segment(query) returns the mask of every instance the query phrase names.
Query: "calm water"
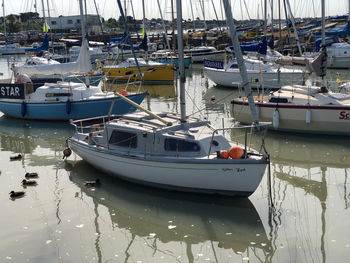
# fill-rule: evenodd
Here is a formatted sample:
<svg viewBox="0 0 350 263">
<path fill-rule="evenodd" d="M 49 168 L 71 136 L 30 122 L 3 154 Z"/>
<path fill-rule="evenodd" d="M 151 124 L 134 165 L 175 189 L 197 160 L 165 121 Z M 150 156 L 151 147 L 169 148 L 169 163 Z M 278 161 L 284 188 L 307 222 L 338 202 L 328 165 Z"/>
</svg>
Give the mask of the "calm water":
<svg viewBox="0 0 350 263">
<path fill-rule="evenodd" d="M 350 142 L 348 137 L 314 136 L 295 135 L 269 132 L 266 143 L 271 156 L 272 194 L 275 210 L 270 209 L 266 175 L 257 191 L 248 199 L 219 198 L 163 191 L 140 186 L 114 179 L 92 167 L 73 154 L 66 162 L 62 160 L 62 151 L 65 146 L 65 139 L 74 132 L 69 124 L 21 121 L 0 117 L 0 124 L 0 262 L 345 262 L 350 255 L 350 183 L 348 177 L 350 173 Z M 203 109 L 201 116 L 209 119 L 217 126 L 231 126 L 230 101 L 239 92 L 216 87 L 201 76 L 200 67 L 195 66 L 187 74 L 187 114 Z M 173 86 L 145 86 L 150 95 L 142 104 L 153 111 L 179 111 L 178 88 Z M 26 172 L 39 172 L 38 185 L 23 189 L 20 183 Z M 83 181 L 100 178 L 102 183 L 99 188 L 86 188 Z M 12 190 L 26 190 L 24 198 L 11 200 L 8 193 Z M 10 161 L 9 157 L 20 153 L 25 157 L 19 161 Z M 7 72 L 7 61 L 1 60 L 0 71 Z M 213 104 L 210 99 L 215 94 L 218 103 Z M 334 70 L 331 75 L 334 80 L 337 74 Z"/>
</svg>

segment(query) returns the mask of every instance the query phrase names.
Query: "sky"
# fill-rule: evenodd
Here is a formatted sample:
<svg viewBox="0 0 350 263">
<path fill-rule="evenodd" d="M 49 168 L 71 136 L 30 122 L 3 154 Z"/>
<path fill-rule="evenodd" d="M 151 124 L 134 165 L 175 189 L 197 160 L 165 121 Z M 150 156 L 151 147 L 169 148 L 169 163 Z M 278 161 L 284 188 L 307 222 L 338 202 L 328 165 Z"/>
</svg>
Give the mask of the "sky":
<svg viewBox="0 0 350 263">
<path fill-rule="evenodd" d="M 50 16 L 53 17 L 61 15 L 66 16 L 79 14 L 79 0 L 3 0 L 5 7 L 5 14 L 17 14 L 25 12 L 35 12 L 34 6 L 37 1 L 37 9 L 42 17 L 42 3 L 44 1 L 46 17 L 48 11 L 47 2 L 49 5 Z M 182 0 L 183 14 L 184 19 L 198 18 L 203 19 L 203 13 L 199 3 L 204 3 L 205 19 L 215 19 L 214 5 L 219 18 L 222 19 L 222 15 L 221 0 Z M 261 7 L 265 0 L 231 0 L 232 12 L 235 19 L 263 18 L 263 12 Z M 290 0 L 291 8 L 295 17 L 321 17 L 321 0 Z M 159 18 L 160 14 L 157 1 L 159 1 L 164 19 L 171 20 L 171 0 L 145 0 L 145 14 L 148 19 L 155 18 Z M 113 17 L 118 18 L 120 14 L 116 0 L 95 0 L 100 14 L 106 19 Z M 348 13 L 348 4 L 350 0 L 326 0 L 326 15 L 332 16 Z M 132 16 L 131 1 L 134 9 L 135 15 L 137 19 L 142 19 L 143 15 L 142 8 L 142 0 L 121 0 L 122 4 L 127 3 L 127 14 Z M 86 0 L 87 4 L 88 13 L 92 14 L 96 14 L 96 9 L 94 4 L 94 0 Z M 274 18 L 278 18 L 278 0 L 273 0 L 274 9 Z M 271 10 L 270 4 L 267 10 Z M 175 6 L 176 0 L 173 0 Z M 270 3 L 272 0 L 266 0 Z M 282 6 L 283 0 L 280 0 Z M 281 12 L 283 14 L 283 8 Z"/>
</svg>

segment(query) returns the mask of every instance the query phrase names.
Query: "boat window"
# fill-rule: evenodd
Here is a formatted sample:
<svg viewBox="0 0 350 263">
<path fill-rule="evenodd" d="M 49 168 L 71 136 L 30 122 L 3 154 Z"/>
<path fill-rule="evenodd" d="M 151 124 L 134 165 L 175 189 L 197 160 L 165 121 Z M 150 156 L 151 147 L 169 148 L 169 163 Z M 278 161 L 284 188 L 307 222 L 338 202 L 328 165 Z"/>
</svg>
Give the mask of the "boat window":
<svg viewBox="0 0 350 263">
<path fill-rule="evenodd" d="M 114 130 L 111 135 L 109 141 L 110 144 L 123 147 L 127 147 L 136 148 L 137 146 L 137 134 L 123 131 Z"/>
<path fill-rule="evenodd" d="M 233 64 L 229 67 L 232 68 L 238 68 L 238 64 Z"/>
<path fill-rule="evenodd" d="M 71 93 L 46 93 L 45 96 L 48 97 L 66 97 L 66 96 L 68 97 L 74 95 Z"/>
<path fill-rule="evenodd" d="M 276 103 L 288 103 L 288 99 L 286 98 L 273 97 L 271 98 L 270 98 L 269 102 Z"/>
<path fill-rule="evenodd" d="M 164 147 L 166 151 L 174 151 L 185 152 L 196 151 L 200 151 L 200 147 L 197 143 L 183 140 L 168 138 L 166 139 L 165 140 Z"/>
</svg>

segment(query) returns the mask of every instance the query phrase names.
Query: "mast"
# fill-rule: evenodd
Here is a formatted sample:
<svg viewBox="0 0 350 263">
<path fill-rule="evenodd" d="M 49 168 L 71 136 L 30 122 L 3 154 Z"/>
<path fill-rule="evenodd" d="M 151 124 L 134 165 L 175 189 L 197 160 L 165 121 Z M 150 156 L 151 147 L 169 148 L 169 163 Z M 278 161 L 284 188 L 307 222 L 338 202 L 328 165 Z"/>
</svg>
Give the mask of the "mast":
<svg viewBox="0 0 350 263">
<path fill-rule="evenodd" d="M 194 31 L 196 30 L 195 21 L 193 9 L 192 0 L 190 0 L 190 4 L 192 16 L 192 19 Z M 221 1 L 220 2 L 221 4 Z"/>
<path fill-rule="evenodd" d="M 273 0 L 271 0 L 271 30 L 272 38 L 274 38 L 274 21 L 273 12 L 274 14 L 273 9 Z"/>
<path fill-rule="evenodd" d="M 7 45 L 7 38 L 6 34 L 7 36 L 6 29 L 6 22 L 5 13 L 5 9 L 4 0 L 2 1 L 3 15 L 3 19 L 4 29 L 5 45 Z"/>
<path fill-rule="evenodd" d="M 280 49 L 282 39 L 281 24 L 281 7 L 280 0 L 278 0 L 278 7 L 279 23 L 279 47 Z"/>
<path fill-rule="evenodd" d="M 158 7 L 159 9 L 160 15 L 162 22 L 164 32 L 165 36 L 165 39 L 169 50 L 171 49 L 170 46 L 169 40 L 167 36 L 167 31 L 165 23 L 163 17 L 160 5 L 159 0 L 157 0 Z"/>
<path fill-rule="evenodd" d="M 302 55 L 302 51 L 299 38 L 298 35 L 298 34 L 295 24 L 295 20 L 291 10 L 290 4 L 289 0 L 286 0 L 288 9 L 292 22 L 292 24 L 294 32 L 295 37 L 297 44 L 298 50 L 300 54 L 301 55 Z"/>
<path fill-rule="evenodd" d="M 179 64 L 180 78 L 180 106 L 181 118 L 181 122 L 184 123 L 186 122 L 186 115 L 185 94 L 185 77 L 184 56 L 183 38 L 182 17 L 182 5 L 181 0 L 177 0 L 176 2 L 177 20 L 177 36 Z"/>
<path fill-rule="evenodd" d="M 46 22 L 45 13 L 44 4 L 44 0 L 42 0 L 42 9 L 43 13 L 44 25 L 44 32 L 46 32 Z"/>
<path fill-rule="evenodd" d="M 37 0 L 35 0 L 34 5 L 35 11 L 37 14 Z"/>
<path fill-rule="evenodd" d="M 321 21 L 322 27 L 322 47 L 326 46 L 325 45 L 325 0 L 323 0 L 321 1 L 322 17 L 322 23 Z"/>
<path fill-rule="evenodd" d="M 174 15 L 174 11 L 173 0 L 171 0 L 171 5 L 172 21 L 172 31 L 173 47 L 173 48 L 175 54 L 176 46 L 175 30 Z"/>
<path fill-rule="evenodd" d="M 231 40 L 232 40 L 237 62 L 242 80 L 242 85 L 248 99 L 253 120 L 254 123 L 257 124 L 259 123 L 259 119 L 257 110 L 251 93 L 251 89 L 247 72 L 243 57 L 238 39 L 237 32 L 236 34 L 236 29 L 232 15 L 231 8 L 229 1 L 230 0 L 223 0 L 227 23 L 229 27 L 230 31 Z"/>
<path fill-rule="evenodd" d="M 143 16 L 143 37 L 145 37 L 146 33 L 145 26 L 146 22 L 145 24 L 145 7 L 144 0 L 142 0 Z M 148 59 L 148 50 L 146 50 L 145 53 L 145 60 L 147 63 Z"/>
<path fill-rule="evenodd" d="M 264 34 L 266 37 L 267 31 L 267 0 L 264 0 Z"/>
<path fill-rule="evenodd" d="M 207 30 L 207 26 L 205 17 L 204 4 L 204 0 L 200 1 L 202 0 L 199 1 L 202 11 L 203 17 L 205 30 Z"/>
<path fill-rule="evenodd" d="M 216 10 L 213 0 L 211 0 L 214 11 L 216 18 L 220 33 L 221 33 L 221 37 L 223 35 L 219 21 L 219 20 Z"/>
</svg>

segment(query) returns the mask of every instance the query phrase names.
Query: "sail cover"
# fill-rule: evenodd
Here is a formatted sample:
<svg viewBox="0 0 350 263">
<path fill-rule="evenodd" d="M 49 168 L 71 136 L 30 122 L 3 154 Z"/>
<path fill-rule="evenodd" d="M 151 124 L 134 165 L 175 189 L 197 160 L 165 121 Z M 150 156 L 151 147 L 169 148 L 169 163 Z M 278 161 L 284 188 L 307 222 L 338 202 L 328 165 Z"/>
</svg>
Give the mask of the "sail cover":
<svg viewBox="0 0 350 263">
<path fill-rule="evenodd" d="M 327 30 L 325 33 L 326 36 L 350 36 L 350 21 L 348 21 L 347 24 L 333 28 Z M 312 34 L 317 35 L 321 35 L 321 32 L 315 32 Z"/>
<path fill-rule="evenodd" d="M 86 39 L 83 40 L 80 52 L 77 61 L 68 63 L 57 64 L 53 64 L 45 65 L 47 64 L 37 65 L 25 65 L 14 67 L 14 72 L 21 74 L 26 74 L 30 76 L 37 75 L 50 75 L 57 74 L 61 75 L 78 74 L 88 74 L 91 70 L 91 63 L 89 50 L 88 43 Z"/>
<path fill-rule="evenodd" d="M 41 46 L 36 48 L 27 48 L 26 47 L 25 52 L 34 52 L 36 53 L 40 51 L 47 50 L 49 49 L 49 41 L 48 34 L 46 34 L 44 38 L 43 42 Z"/>
<path fill-rule="evenodd" d="M 267 53 L 267 41 L 265 36 L 261 42 L 252 42 L 242 45 L 240 45 L 242 53 L 243 52 L 258 52 L 259 54 L 266 55 Z M 229 46 L 228 49 L 232 51 L 233 51 L 233 46 Z"/>
</svg>

